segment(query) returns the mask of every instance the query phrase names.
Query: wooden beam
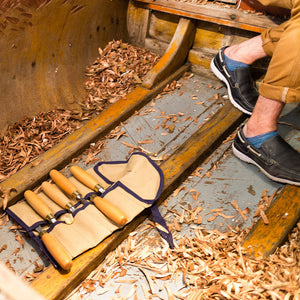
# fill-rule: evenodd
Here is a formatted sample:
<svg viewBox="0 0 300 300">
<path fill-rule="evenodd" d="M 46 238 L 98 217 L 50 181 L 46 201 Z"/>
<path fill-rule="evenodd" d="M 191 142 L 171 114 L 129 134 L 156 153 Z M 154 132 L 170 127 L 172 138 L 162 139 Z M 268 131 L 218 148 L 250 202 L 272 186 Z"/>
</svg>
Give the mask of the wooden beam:
<svg viewBox="0 0 300 300">
<path fill-rule="evenodd" d="M 269 224 L 265 224 L 261 218 L 244 239 L 242 245 L 250 255 L 257 256 L 263 255 L 262 256 L 266 257 L 274 252 L 286 239 L 289 233 L 300 219 L 300 187 L 286 185 L 282 192 L 273 202 L 270 207 L 266 212 Z"/>
<path fill-rule="evenodd" d="M 165 1 L 163 0 L 135 0 L 136 3 L 144 3 L 147 8 L 154 10 L 177 15 L 184 17 L 218 24 L 231 27 L 242 29 L 259 33 L 263 32 L 267 28 L 277 26 L 281 21 L 281 19 L 272 18 L 272 19 L 267 16 L 261 15 L 261 16 L 244 12 L 234 8 L 219 7 L 216 5 L 200 5 L 172 0 Z"/>
<path fill-rule="evenodd" d="M 165 177 L 165 184 L 162 196 L 157 203 L 159 204 L 175 189 L 177 184 L 187 176 L 194 169 L 212 153 L 221 142 L 245 117 L 242 113 L 237 110 L 228 102 L 214 115 L 194 134 L 182 145 L 178 148 L 176 152 L 165 161 L 161 166 L 163 172 Z M 103 261 L 108 253 L 116 247 L 140 224 L 144 221 L 149 214 L 149 209 L 138 216 L 131 222 L 121 230 L 115 232 L 97 246 L 74 259 L 72 270 L 68 273 L 63 273 L 52 266 L 48 267 L 41 275 L 32 282 L 31 286 L 48 299 L 62 299 L 69 293 L 97 266 Z"/>
</svg>

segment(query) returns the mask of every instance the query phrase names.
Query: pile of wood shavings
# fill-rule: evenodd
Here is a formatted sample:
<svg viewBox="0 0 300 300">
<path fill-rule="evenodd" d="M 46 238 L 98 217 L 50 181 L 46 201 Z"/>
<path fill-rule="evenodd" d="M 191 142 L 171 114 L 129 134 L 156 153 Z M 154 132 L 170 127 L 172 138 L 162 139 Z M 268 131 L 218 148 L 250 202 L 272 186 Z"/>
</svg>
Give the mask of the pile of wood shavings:
<svg viewBox="0 0 300 300">
<path fill-rule="evenodd" d="M 95 270 L 67 300 L 79 299 L 83 288 L 87 294 L 94 291 L 99 295 L 110 289 L 115 289 L 115 295 L 112 299 L 128 299 L 130 298 L 121 294 L 122 289 L 119 283 L 132 284 L 130 295 L 138 300 L 136 278 L 121 280 L 126 274 L 127 267 L 135 267 L 144 272 L 147 283 L 141 286 L 144 295 L 143 299 L 269 299 L 300 299 L 300 276 L 299 269 L 300 257 L 299 246 L 300 242 L 299 231 L 294 230 L 289 237 L 289 241 L 268 258 L 251 258 L 246 255 L 240 244 L 245 232 L 232 231 L 227 233 L 221 233 L 217 231 L 207 231 L 202 227 L 190 226 L 193 231 L 193 237 L 182 237 L 174 232 L 176 247 L 172 250 L 160 239 L 155 234 L 147 233 L 147 239 L 136 240 L 133 234 L 107 257 L 106 261 Z M 157 294 L 158 290 L 162 291 L 163 289 L 167 292 L 168 298 L 163 298 Z M 175 290 L 167 286 L 170 281 L 177 282 Z M 140 233 L 147 227 L 138 229 Z M 112 279 L 118 284 L 113 286 Z M 157 286 L 163 282 L 163 287 Z"/>
<path fill-rule="evenodd" d="M 44 152 L 51 148 L 65 137 L 81 127 L 83 122 L 93 117 L 108 106 L 109 104 L 118 100 L 137 86 L 148 72 L 158 60 L 159 56 L 146 50 L 131 46 L 121 41 L 111 41 L 103 50 L 99 49 L 100 57 L 88 69 L 87 74 L 89 78 L 86 84 L 89 93 L 86 101 L 82 103 L 83 112 L 81 113 L 64 110 L 53 110 L 49 112 L 41 113 L 34 117 L 27 117 L 17 123 L 11 125 L 0 139 L 0 182 L 6 179 Z"/>
<path fill-rule="evenodd" d="M 108 255 L 105 260 L 66 300 L 73 300 L 85 296 L 92 292 L 101 295 L 113 290 L 115 294 L 111 299 L 143 299 L 187 299 L 191 300 L 202 299 L 287 299 L 300 300 L 300 222 L 289 235 L 288 241 L 273 254 L 267 258 L 260 257 L 254 258 L 247 255 L 245 249 L 241 248 L 241 243 L 250 229 L 242 230 L 230 228 L 229 232 L 223 233 L 217 230 L 208 231 L 195 220 L 191 222 L 190 218 L 183 218 L 181 224 L 185 223 L 189 228 L 189 236 L 182 236 L 181 230 L 169 223 L 169 228 L 172 232 L 176 249 L 170 249 L 164 240 L 159 237 L 156 228 L 157 224 L 149 220 L 149 224 L 141 224 L 121 245 Z M 268 197 L 266 189 L 264 190 L 253 217 L 253 224 L 257 221 L 256 218 L 260 216 L 259 212 L 266 210 L 272 201 L 277 191 Z M 147 285 L 140 283 L 138 276 L 126 275 L 131 268 L 136 268 L 144 274 Z M 130 291 L 124 296 L 125 285 L 131 285 Z M 143 292 L 143 298 L 137 297 Z M 176 215 L 174 211 L 174 220 Z"/>
<path fill-rule="evenodd" d="M 28 163 L 32 161 L 42 153 L 51 148 L 60 141 L 67 135 L 71 133 L 80 127 L 80 123 L 76 115 L 70 111 L 64 110 L 53 110 L 45 113 L 41 113 L 34 117 L 29 117 L 25 118 L 18 123 L 11 125 L 0 139 L 0 181 L 4 180 L 8 177 L 16 172 Z"/>
<path fill-rule="evenodd" d="M 89 92 L 89 96 L 84 103 L 85 107 L 98 111 L 103 110 L 103 104 L 110 103 L 114 103 L 134 89 L 136 85 L 142 83 L 142 80 L 145 76 L 159 60 L 160 56 L 150 51 L 137 47 L 135 47 L 121 41 L 112 41 L 103 50 L 99 48 L 100 57 L 96 59 L 92 65 L 88 69 L 87 75 L 90 79 L 86 83 L 86 87 Z"/>
</svg>

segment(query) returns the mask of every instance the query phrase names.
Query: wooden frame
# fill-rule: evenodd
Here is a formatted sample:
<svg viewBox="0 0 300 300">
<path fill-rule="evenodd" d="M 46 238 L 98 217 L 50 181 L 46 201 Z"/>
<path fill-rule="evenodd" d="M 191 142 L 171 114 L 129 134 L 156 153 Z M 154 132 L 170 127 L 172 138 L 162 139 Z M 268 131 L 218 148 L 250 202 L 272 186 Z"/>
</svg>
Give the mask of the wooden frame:
<svg viewBox="0 0 300 300">
<path fill-rule="evenodd" d="M 210 22 L 226 26 L 242 29 L 259 33 L 263 32 L 266 28 L 273 27 L 281 23 L 281 19 L 269 18 L 268 16 L 253 14 L 255 13 L 249 13 L 235 9 L 224 7 L 219 7 L 216 5 L 199 5 L 188 3 L 179 2 L 174 0 L 134 0 L 135 3 L 139 4 L 143 3 L 145 7 L 149 9 L 177 15 L 188 18 Z"/>
</svg>

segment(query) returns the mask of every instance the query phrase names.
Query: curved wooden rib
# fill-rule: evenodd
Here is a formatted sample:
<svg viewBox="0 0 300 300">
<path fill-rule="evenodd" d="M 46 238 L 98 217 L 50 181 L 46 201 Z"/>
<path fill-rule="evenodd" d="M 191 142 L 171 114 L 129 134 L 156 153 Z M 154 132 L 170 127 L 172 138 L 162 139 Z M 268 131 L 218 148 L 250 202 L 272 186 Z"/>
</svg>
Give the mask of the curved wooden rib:
<svg viewBox="0 0 300 300">
<path fill-rule="evenodd" d="M 187 19 L 181 18 L 178 24 L 176 31 L 168 48 L 165 53 L 159 61 L 147 75 L 144 80 L 142 86 L 150 89 L 154 87 L 161 79 L 171 75 L 174 72 L 184 63 L 194 40 L 196 29 L 193 21 Z"/>
</svg>

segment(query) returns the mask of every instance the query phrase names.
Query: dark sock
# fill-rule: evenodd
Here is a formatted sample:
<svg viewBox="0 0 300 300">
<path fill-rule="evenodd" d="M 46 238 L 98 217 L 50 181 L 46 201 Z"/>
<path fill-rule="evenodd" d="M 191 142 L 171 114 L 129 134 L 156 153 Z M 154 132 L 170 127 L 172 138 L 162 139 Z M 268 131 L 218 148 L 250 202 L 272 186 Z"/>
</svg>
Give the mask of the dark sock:
<svg viewBox="0 0 300 300">
<path fill-rule="evenodd" d="M 272 131 L 263 134 L 248 138 L 247 136 L 246 138 L 251 144 L 257 148 L 260 148 L 263 143 L 264 142 L 274 136 L 278 134 L 278 132 L 276 131 Z"/>
<path fill-rule="evenodd" d="M 227 66 L 230 71 L 234 71 L 237 68 L 245 68 L 249 67 L 249 65 L 242 62 L 241 62 L 234 60 L 233 60 L 229 58 L 224 54 L 225 60 Z"/>
</svg>

